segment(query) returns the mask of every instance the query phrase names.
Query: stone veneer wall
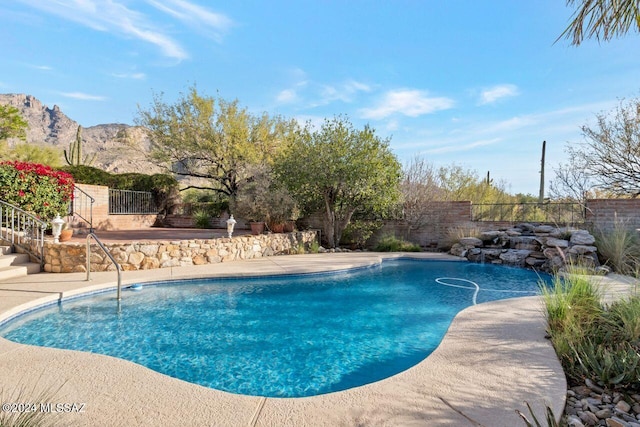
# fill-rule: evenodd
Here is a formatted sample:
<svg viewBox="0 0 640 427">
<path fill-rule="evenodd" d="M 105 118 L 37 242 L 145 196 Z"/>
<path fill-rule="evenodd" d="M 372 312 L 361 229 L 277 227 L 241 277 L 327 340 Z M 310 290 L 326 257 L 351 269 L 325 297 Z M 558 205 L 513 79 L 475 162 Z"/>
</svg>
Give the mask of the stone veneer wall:
<svg viewBox="0 0 640 427">
<path fill-rule="evenodd" d="M 125 271 L 132 270 L 211 264 L 236 260 L 257 258 L 282 254 L 297 253 L 297 249 L 301 247 L 308 249 L 311 244 L 317 240 L 317 234 L 314 230 L 281 234 L 250 235 L 206 240 L 163 241 L 147 241 L 127 243 L 106 243 L 106 247 Z M 48 272 L 86 272 L 86 243 L 59 243 L 45 242 L 45 261 L 44 270 Z M 99 271 L 116 270 L 109 259 L 96 244 L 91 244 L 91 271 Z"/>
</svg>

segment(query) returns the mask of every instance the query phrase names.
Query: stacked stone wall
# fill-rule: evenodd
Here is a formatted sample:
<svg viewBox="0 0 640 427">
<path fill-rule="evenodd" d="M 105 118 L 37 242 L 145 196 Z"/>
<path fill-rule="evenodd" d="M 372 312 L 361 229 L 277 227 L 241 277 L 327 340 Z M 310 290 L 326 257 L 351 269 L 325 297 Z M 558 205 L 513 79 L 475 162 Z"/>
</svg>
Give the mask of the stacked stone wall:
<svg viewBox="0 0 640 427">
<path fill-rule="evenodd" d="M 475 236 L 464 237 L 452 246 L 450 253 L 457 256 L 465 257 L 471 261 L 484 263 L 501 264 L 524 267 L 553 272 L 562 268 L 568 263 L 595 270 L 600 266 L 595 245 L 595 238 L 586 230 L 567 228 L 559 228 L 544 224 L 536 224 L 522 223 L 509 228 L 496 230 L 486 230 Z"/>
<path fill-rule="evenodd" d="M 284 254 L 297 253 L 301 248 L 308 249 L 317 239 L 317 233 L 312 231 L 290 233 L 243 236 L 205 240 L 161 241 L 147 241 L 127 243 L 106 243 L 105 246 L 125 271 L 209 264 Z M 57 273 L 86 272 L 86 243 L 66 243 L 58 244 L 47 242 L 44 249 L 45 271 Z M 91 244 L 91 271 L 105 271 L 116 269 L 111 261 L 96 244 Z"/>
</svg>

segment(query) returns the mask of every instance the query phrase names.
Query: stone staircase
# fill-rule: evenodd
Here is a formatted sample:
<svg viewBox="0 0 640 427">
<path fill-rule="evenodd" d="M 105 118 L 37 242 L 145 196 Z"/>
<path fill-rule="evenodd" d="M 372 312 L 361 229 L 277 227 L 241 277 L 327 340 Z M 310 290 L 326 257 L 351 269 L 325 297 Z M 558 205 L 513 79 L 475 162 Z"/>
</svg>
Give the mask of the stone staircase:
<svg viewBox="0 0 640 427">
<path fill-rule="evenodd" d="M 40 273 L 40 264 L 31 262 L 29 255 L 13 253 L 11 246 L 6 246 L 0 245 L 0 281 L 8 280 L 19 277 L 23 277 L 29 274 Z"/>
</svg>

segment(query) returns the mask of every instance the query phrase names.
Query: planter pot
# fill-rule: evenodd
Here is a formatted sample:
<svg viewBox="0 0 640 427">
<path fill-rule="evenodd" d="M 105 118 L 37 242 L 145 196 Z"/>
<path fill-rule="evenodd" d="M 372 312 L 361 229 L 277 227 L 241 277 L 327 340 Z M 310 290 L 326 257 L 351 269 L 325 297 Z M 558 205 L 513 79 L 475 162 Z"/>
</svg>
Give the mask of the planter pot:
<svg viewBox="0 0 640 427">
<path fill-rule="evenodd" d="M 289 232 L 293 232 L 295 229 L 295 221 L 286 221 L 284 225 L 284 232 L 289 233 Z"/>
<path fill-rule="evenodd" d="M 271 224 L 269 228 L 270 228 L 273 233 L 283 233 L 284 229 L 284 223 L 275 223 Z"/>
<path fill-rule="evenodd" d="M 62 230 L 60 235 L 59 238 L 59 242 L 64 242 L 70 240 L 73 234 L 73 229 L 65 229 L 67 230 Z"/>
<path fill-rule="evenodd" d="M 258 235 L 263 233 L 264 231 L 264 222 L 251 222 L 250 224 L 252 235 Z"/>
</svg>

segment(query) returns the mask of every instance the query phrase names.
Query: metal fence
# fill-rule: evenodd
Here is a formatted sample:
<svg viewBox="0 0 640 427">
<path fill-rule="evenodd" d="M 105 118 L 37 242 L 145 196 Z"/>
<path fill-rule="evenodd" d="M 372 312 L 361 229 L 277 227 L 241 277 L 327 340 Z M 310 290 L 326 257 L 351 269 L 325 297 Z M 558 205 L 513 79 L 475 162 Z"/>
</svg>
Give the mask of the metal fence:
<svg viewBox="0 0 640 427">
<path fill-rule="evenodd" d="M 519 222 L 540 222 L 562 224 L 577 224 L 585 222 L 586 215 L 586 211 L 584 206 L 578 203 L 547 202 L 542 204 L 534 203 L 519 203 L 489 204 L 472 204 L 472 221 L 496 221 Z"/>
<path fill-rule="evenodd" d="M 44 264 L 44 232 L 48 225 L 47 223 L 39 219 L 34 215 L 6 202 L 0 200 L 0 242 L 6 242 L 21 249 L 38 260 L 42 268 Z"/>
<path fill-rule="evenodd" d="M 87 223 L 91 232 L 93 232 L 93 206 L 95 199 L 79 187 L 75 185 L 74 190 L 74 196 L 72 201 L 69 206 L 69 215 L 75 215 Z"/>
<path fill-rule="evenodd" d="M 156 214 L 159 212 L 153 193 L 149 192 L 113 189 L 109 189 L 109 214 Z"/>
</svg>

